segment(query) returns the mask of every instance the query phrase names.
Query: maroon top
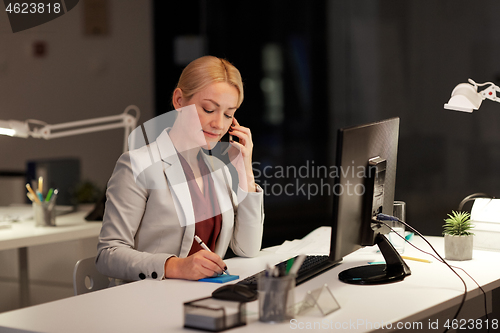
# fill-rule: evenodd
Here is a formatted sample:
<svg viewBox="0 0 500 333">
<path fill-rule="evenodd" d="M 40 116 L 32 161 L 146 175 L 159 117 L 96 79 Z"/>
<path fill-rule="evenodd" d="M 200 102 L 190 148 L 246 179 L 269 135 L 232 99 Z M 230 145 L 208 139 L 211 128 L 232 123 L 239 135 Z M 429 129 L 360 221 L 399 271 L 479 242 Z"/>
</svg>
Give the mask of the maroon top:
<svg viewBox="0 0 500 333">
<path fill-rule="evenodd" d="M 222 219 L 213 180 L 210 174 L 210 171 L 203 159 L 200 151 L 197 157 L 199 166 L 203 181 L 204 194 L 202 193 L 195 179 L 193 171 L 185 159 L 179 153 L 178 155 L 184 171 L 190 192 L 195 216 L 195 234 L 202 239 L 205 244 L 209 247 L 211 251 L 215 251 L 215 244 L 221 229 Z M 189 255 L 193 254 L 202 249 L 198 243 L 194 239 Z"/>
</svg>

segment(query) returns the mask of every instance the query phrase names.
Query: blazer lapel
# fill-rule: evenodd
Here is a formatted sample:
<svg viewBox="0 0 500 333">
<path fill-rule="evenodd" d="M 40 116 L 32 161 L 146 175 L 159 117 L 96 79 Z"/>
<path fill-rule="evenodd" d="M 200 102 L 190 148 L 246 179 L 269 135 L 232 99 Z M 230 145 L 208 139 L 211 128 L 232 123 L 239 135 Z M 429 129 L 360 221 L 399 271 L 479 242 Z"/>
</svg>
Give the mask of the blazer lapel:
<svg viewBox="0 0 500 333">
<path fill-rule="evenodd" d="M 192 204 L 190 192 L 184 172 L 176 151 L 170 139 L 166 130 L 157 139 L 158 150 L 162 159 L 165 163 L 164 171 L 172 196 L 181 227 L 186 227 L 179 255 L 181 257 L 186 257 L 190 250 L 193 242 L 195 230 L 195 221 L 194 210 Z"/>
</svg>

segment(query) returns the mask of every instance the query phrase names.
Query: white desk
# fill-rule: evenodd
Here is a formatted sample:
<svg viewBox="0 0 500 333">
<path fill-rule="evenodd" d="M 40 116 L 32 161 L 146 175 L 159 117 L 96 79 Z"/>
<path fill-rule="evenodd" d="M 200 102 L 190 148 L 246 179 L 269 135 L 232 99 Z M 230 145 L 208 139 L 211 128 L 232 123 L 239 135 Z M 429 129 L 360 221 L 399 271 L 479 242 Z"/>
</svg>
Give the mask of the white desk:
<svg viewBox="0 0 500 333">
<path fill-rule="evenodd" d="M 257 301 L 248 304 L 247 309 L 251 312 L 248 324 L 228 332 L 253 332 L 302 331 L 300 325 L 339 325 L 349 332 L 376 331 L 377 325 L 391 323 L 422 322 L 421 332 L 429 331 L 427 317 L 447 309 L 451 318 L 461 300 L 463 286 L 459 279 L 444 265 L 435 261 L 431 263 L 407 261 L 413 273 L 403 281 L 393 284 L 374 286 L 357 286 L 344 284 L 338 280 L 337 275 L 342 270 L 374 260 L 380 260 L 381 255 L 373 252 L 373 248 L 365 248 L 346 257 L 343 264 L 301 285 L 296 288 L 296 301 L 302 300 L 306 292 L 327 283 L 341 306 L 339 310 L 325 317 L 297 316 L 294 330 L 291 323 L 265 324 L 257 321 Z M 220 285 L 216 284 L 177 280 L 152 281 L 144 280 L 88 294 L 0 314 L 0 332 L 122 332 L 197 332 L 183 328 L 183 302 L 207 296 Z M 464 267 L 488 292 L 500 286 L 500 253 L 475 251 L 473 260 L 465 262 L 453 262 L 457 266 Z M 243 277 L 263 269 L 266 262 L 272 263 L 288 257 L 263 250 L 257 258 L 234 258 L 226 261 L 230 271 Z M 470 290 L 468 300 L 483 300 L 476 285 L 462 273 Z M 443 239 L 439 237 L 430 237 L 439 251 L 443 249 Z M 407 247 L 406 255 L 423 258 L 427 256 Z M 482 306 L 476 306 L 477 316 L 481 316 L 483 312 Z M 467 309 L 463 309 L 463 317 L 469 319 Z M 420 245 L 424 243 L 418 238 L 413 243 Z M 317 326 L 316 331 L 326 331 L 321 328 Z M 442 328 L 433 331 L 442 333 Z"/>
<path fill-rule="evenodd" d="M 100 222 L 88 222 L 83 219 L 87 214 L 89 210 L 83 210 L 56 217 L 56 227 L 37 227 L 33 220 L 13 223 L 11 228 L 0 230 L 0 250 L 18 249 L 19 263 L 20 299 L 20 307 L 29 306 L 29 285 L 28 262 L 27 248 L 31 246 L 41 245 L 81 239 L 98 236 L 102 225 Z"/>
</svg>

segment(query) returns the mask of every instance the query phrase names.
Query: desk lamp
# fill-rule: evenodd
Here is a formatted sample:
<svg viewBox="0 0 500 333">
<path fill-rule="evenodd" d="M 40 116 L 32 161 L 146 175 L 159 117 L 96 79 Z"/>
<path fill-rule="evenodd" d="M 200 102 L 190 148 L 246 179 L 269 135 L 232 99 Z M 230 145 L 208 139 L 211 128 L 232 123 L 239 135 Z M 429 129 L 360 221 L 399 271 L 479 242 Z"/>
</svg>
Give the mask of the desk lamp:
<svg viewBox="0 0 500 333">
<path fill-rule="evenodd" d="M 483 193 L 478 193 L 467 197 L 459 204 L 459 211 L 461 211 L 464 203 L 471 200 L 475 200 L 471 212 L 471 219 L 475 225 L 474 232 L 475 236 L 474 243 L 474 248 L 485 250 L 489 250 L 500 251 L 499 243 L 500 237 L 498 230 L 500 230 L 500 200 Z M 484 99 L 489 99 L 493 101 L 500 102 L 500 98 L 497 97 L 497 92 L 499 92 L 500 88 L 491 82 L 480 84 L 476 84 L 472 79 L 468 79 L 469 83 L 462 83 L 456 86 L 452 92 L 452 95 L 448 103 L 444 105 L 445 109 L 468 112 L 472 113 L 474 110 L 478 110 L 481 104 Z M 476 90 L 481 86 L 489 86 L 480 92 Z"/>
<path fill-rule="evenodd" d="M 122 114 L 64 123 L 52 125 L 42 121 L 30 119 L 23 122 L 15 120 L 4 121 L 0 120 L 0 135 L 4 135 L 16 137 L 26 138 L 30 137 L 37 138 L 51 139 L 76 135 L 101 131 L 120 128 L 124 128 L 125 132 L 124 135 L 123 152 L 127 152 L 129 135 L 134 135 L 134 129 L 140 116 L 140 111 L 138 107 L 134 105 L 129 105 Z M 104 209 L 105 196 L 96 203 L 95 209 L 86 216 L 86 220 L 102 220 Z M 135 116 L 131 115 L 131 111 L 135 111 Z M 134 142 L 132 137 L 130 142 Z"/>
<path fill-rule="evenodd" d="M 128 138 L 133 129 L 135 128 L 140 115 L 140 111 L 138 107 L 134 105 L 129 105 L 122 114 L 77 121 L 52 125 L 42 121 L 30 119 L 25 121 L 10 120 L 6 121 L 0 120 L 0 135 L 4 135 L 16 137 L 26 138 L 30 137 L 37 138 L 51 139 L 88 133 L 120 128 L 125 128 L 124 139 L 123 152 L 127 152 L 128 142 Z M 134 117 L 129 111 L 136 111 Z"/>
<path fill-rule="evenodd" d="M 490 82 L 479 84 L 475 83 L 472 79 L 468 79 L 469 83 L 462 83 L 456 86 L 452 92 L 451 97 L 448 103 L 443 105 L 445 109 L 472 113 L 474 110 L 478 110 L 481 104 L 484 99 L 489 99 L 493 101 L 500 102 L 500 98 L 497 97 L 497 92 L 499 92 L 500 88 L 494 84 Z M 481 86 L 489 86 L 480 92 L 476 90 Z"/>
</svg>

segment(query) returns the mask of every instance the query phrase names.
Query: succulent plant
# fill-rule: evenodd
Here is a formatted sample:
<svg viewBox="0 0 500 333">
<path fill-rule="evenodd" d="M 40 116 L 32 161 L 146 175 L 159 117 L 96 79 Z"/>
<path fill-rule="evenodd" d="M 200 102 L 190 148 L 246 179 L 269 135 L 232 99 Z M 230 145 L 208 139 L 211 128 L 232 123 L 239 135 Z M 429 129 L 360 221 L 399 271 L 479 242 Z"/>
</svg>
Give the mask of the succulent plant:
<svg viewBox="0 0 500 333">
<path fill-rule="evenodd" d="M 470 220 L 470 213 L 466 212 L 462 212 L 452 211 L 452 214 L 448 214 L 448 218 L 443 221 L 445 221 L 443 234 L 453 235 L 457 236 L 461 236 L 474 235 L 470 230 L 474 228 L 474 226 Z"/>
</svg>

